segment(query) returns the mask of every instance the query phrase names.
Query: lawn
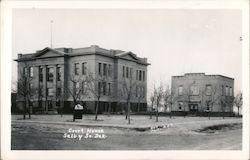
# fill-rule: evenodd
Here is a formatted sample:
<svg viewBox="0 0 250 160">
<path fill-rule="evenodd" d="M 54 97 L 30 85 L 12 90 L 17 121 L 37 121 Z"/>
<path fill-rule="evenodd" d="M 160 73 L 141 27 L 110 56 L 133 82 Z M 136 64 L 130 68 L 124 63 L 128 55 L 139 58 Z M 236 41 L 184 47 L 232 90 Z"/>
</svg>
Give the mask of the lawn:
<svg viewBox="0 0 250 160">
<path fill-rule="evenodd" d="M 12 122 L 11 143 L 12 149 L 37 149 L 60 150 L 65 149 L 96 150 L 211 150 L 218 149 L 222 150 L 241 149 L 242 139 L 242 119 L 240 118 L 227 117 L 224 119 L 221 117 L 212 117 L 210 120 L 206 117 L 175 117 L 171 118 L 164 116 L 159 117 L 159 122 L 156 121 L 154 116 L 151 120 L 149 116 L 139 115 L 131 115 L 131 124 L 128 125 L 124 115 L 99 115 L 98 121 L 94 121 L 94 115 L 83 115 L 83 119 L 73 122 L 72 115 L 63 115 L 62 117 L 59 115 L 32 115 L 31 119 L 22 120 L 22 115 L 12 115 Z M 84 130 L 85 133 L 88 129 L 102 129 L 107 137 L 104 139 L 81 139 L 83 140 L 63 138 L 64 134 L 68 133 L 69 129 L 78 130 Z M 137 130 L 137 127 L 144 127 L 149 125 L 151 129 L 147 130 Z M 164 126 L 166 127 L 155 128 L 155 126 Z"/>
</svg>

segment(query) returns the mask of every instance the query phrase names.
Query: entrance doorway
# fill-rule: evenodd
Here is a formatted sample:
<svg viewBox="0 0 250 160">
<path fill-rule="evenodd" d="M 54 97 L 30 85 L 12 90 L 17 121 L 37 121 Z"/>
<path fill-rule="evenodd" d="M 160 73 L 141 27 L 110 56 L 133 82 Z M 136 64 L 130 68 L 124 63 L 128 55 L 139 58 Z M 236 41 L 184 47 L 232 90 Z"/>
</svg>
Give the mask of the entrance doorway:
<svg viewBox="0 0 250 160">
<path fill-rule="evenodd" d="M 190 112 L 197 112 L 198 110 L 198 104 L 189 104 L 189 108 Z"/>
</svg>

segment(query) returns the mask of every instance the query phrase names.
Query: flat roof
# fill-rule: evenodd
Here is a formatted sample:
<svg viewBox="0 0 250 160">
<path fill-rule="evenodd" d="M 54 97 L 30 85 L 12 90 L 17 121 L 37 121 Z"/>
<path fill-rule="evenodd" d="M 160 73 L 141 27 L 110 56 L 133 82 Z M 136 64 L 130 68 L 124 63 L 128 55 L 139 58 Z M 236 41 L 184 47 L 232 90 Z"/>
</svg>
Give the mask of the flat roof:
<svg viewBox="0 0 250 160">
<path fill-rule="evenodd" d="M 206 75 L 206 74 L 202 72 L 200 73 L 186 73 L 183 75 L 176 76 L 172 76 L 172 78 L 183 78 L 193 76 L 200 76 L 209 77 L 213 77 L 217 76 L 220 77 L 234 80 L 235 79 L 227 76 L 226 76 L 218 74 L 214 74 Z"/>
</svg>

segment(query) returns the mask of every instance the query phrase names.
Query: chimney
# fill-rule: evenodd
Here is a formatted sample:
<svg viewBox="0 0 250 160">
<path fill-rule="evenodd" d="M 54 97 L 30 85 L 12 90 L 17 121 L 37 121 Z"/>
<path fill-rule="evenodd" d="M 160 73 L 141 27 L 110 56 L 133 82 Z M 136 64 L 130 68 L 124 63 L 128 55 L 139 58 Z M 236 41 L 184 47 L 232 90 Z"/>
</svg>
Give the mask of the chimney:
<svg viewBox="0 0 250 160">
<path fill-rule="evenodd" d="M 111 55 L 112 53 L 114 56 L 116 51 L 112 49 L 110 51 Z"/>
<path fill-rule="evenodd" d="M 22 58 L 22 54 L 20 52 L 18 55 L 18 59 L 21 59 Z"/>
<path fill-rule="evenodd" d="M 64 48 L 64 52 L 67 53 L 72 53 L 72 48 Z"/>
</svg>

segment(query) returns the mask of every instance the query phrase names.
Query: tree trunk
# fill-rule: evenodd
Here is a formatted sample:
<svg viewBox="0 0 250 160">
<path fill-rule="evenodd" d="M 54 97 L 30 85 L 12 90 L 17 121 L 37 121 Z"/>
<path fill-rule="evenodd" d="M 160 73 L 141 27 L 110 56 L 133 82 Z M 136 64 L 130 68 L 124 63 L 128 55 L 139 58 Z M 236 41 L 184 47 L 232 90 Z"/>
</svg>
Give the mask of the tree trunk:
<svg viewBox="0 0 250 160">
<path fill-rule="evenodd" d="M 240 117 L 239 108 L 241 107 L 237 106 L 238 112 L 238 117 Z"/>
<path fill-rule="evenodd" d="M 184 105 L 184 118 L 186 118 L 186 114 L 185 107 Z"/>
<path fill-rule="evenodd" d="M 26 112 L 28 108 L 29 110 L 29 105 L 27 97 L 26 99 L 26 103 L 25 112 Z M 30 112 L 28 112 L 29 116 L 29 120 L 30 118 Z"/>
<path fill-rule="evenodd" d="M 26 105 L 27 101 L 26 103 L 26 97 L 23 105 L 23 119 L 26 119 Z"/>
<path fill-rule="evenodd" d="M 98 99 L 96 107 L 95 118 L 96 121 L 98 117 L 99 102 L 99 99 Z"/>
<path fill-rule="evenodd" d="M 125 114 L 126 114 L 125 118 L 127 121 L 128 117 L 128 105 L 126 105 L 125 110 Z"/>
<path fill-rule="evenodd" d="M 31 119 L 31 106 L 29 105 L 28 109 L 29 107 L 29 119 Z M 29 103 L 28 102 L 28 104 L 29 104 Z"/>
<path fill-rule="evenodd" d="M 75 121 L 74 115 L 75 109 L 75 107 L 77 103 L 75 99 L 72 101 L 74 101 L 73 112 L 73 121 Z"/>
<path fill-rule="evenodd" d="M 128 124 L 130 124 L 130 102 L 127 103 L 128 107 L 128 112 L 127 110 L 128 118 Z"/>
<path fill-rule="evenodd" d="M 108 116 L 110 116 L 111 108 L 111 102 L 109 102 L 108 109 Z"/>
<path fill-rule="evenodd" d="M 170 104 L 170 108 L 169 113 L 170 118 L 172 118 L 172 104 Z"/>
<path fill-rule="evenodd" d="M 61 105 L 61 109 L 60 112 L 62 118 L 63 116 L 63 111 L 64 105 L 64 101 L 62 101 L 60 105 Z"/>
<path fill-rule="evenodd" d="M 224 120 L 225 110 L 225 106 L 223 106 L 223 110 L 222 117 Z"/>
<path fill-rule="evenodd" d="M 150 119 L 152 119 L 152 117 L 153 105 L 152 106 L 150 109 Z"/>
<path fill-rule="evenodd" d="M 158 112 L 158 107 L 157 105 L 156 117 L 156 122 L 158 122 L 158 115 L 159 117 Z"/>
</svg>

